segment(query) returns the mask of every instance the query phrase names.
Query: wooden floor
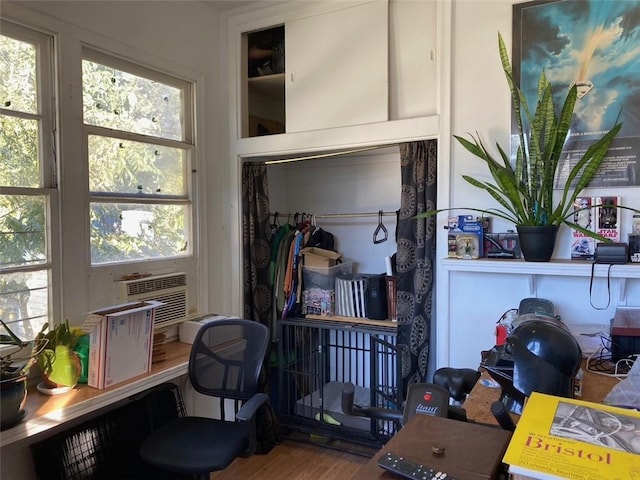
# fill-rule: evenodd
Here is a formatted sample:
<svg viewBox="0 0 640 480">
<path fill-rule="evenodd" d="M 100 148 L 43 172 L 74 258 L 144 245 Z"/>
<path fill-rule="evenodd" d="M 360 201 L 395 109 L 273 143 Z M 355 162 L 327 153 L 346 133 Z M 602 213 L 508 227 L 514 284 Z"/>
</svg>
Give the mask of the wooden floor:
<svg viewBox="0 0 640 480">
<path fill-rule="evenodd" d="M 352 477 L 357 470 L 369 460 L 369 458 L 319 446 L 285 439 L 267 454 L 255 455 L 248 458 L 237 458 L 225 471 L 212 474 L 210 478 L 215 480 L 347 480 Z"/>
</svg>

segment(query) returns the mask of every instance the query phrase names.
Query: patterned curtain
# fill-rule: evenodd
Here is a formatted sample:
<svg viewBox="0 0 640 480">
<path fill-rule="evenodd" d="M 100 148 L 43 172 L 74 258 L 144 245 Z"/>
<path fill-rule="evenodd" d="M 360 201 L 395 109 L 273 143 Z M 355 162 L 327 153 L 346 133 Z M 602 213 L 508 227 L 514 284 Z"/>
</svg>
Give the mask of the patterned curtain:
<svg viewBox="0 0 640 480">
<path fill-rule="evenodd" d="M 258 321 L 270 327 L 271 298 L 271 289 L 269 282 L 270 243 L 268 183 L 266 165 L 259 163 L 244 163 L 242 169 L 242 224 L 243 230 L 244 318 Z"/>
<path fill-rule="evenodd" d="M 398 333 L 397 341 L 402 369 L 403 399 L 410 384 L 426 381 L 429 352 L 433 302 L 432 295 L 434 276 L 435 246 L 435 218 L 421 219 L 413 219 L 415 215 L 436 207 L 437 140 L 430 140 L 400 144 L 402 189 L 400 209 L 397 228 L 397 253 L 396 257 L 397 283 Z"/>
<path fill-rule="evenodd" d="M 273 329 L 271 311 L 272 295 L 269 283 L 270 241 L 268 182 L 266 165 L 261 163 L 244 163 L 242 169 L 242 216 L 243 238 L 243 260 L 244 282 L 243 288 L 244 304 L 244 318 L 257 321 Z M 256 414 L 256 427 L 257 453 L 264 454 L 269 452 L 281 439 L 280 423 L 271 402 L 267 402 L 260 407 Z M 269 394 L 273 383 L 271 377 L 272 373 L 270 368 L 262 368 L 260 379 L 260 390 Z M 266 357 L 270 358 L 271 348 Z"/>
</svg>

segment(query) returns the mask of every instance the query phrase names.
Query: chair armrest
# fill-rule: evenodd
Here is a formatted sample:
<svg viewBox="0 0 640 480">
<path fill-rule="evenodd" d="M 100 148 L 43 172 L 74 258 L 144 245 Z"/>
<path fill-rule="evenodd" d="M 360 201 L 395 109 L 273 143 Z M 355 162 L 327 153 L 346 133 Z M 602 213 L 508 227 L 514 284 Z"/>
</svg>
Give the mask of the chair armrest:
<svg viewBox="0 0 640 480">
<path fill-rule="evenodd" d="M 236 414 L 236 419 L 239 421 L 248 421 L 252 419 L 255 415 L 259 407 L 265 403 L 269 398 L 267 394 L 263 393 L 258 393 L 253 396 L 246 402 L 242 406 Z"/>
</svg>

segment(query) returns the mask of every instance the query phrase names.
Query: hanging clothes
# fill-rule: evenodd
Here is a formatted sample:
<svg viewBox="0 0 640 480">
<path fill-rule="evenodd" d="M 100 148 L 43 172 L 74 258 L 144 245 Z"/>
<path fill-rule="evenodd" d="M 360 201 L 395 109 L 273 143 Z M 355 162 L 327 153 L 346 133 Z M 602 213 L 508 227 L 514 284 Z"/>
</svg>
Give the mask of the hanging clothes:
<svg viewBox="0 0 640 480">
<path fill-rule="evenodd" d="M 275 280 L 277 267 L 278 253 L 280 245 L 282 241 L 291 230 L 293 228 L 288 224 L 284 224 L 286 225 L 281 226 L 272 234 L 271 241 L 271 251 L 269 269 L 269 284 L 273 287 Z"/>
<path fill-rule="evenodd" d="M 297 231 L 290 247 L 290 253 L 285 280 L 285 284 L 284 288 L 286 301 L 282 314 L 282 318 L 286 318 L 292 312 L 294 307 L 297 302 L 298 270 L 300 267 L 300 251 L 304 245 L 304 240 L 305 232 Z"/>
<path fill-rule="evenodd" d="M 273 342 L 278 340 L 278 331 L 277 322 L 280 317 L 281 319 L 285 304 L 285 296 L 284 292 L 285 276 L 287 265 L 289 250 L 296 233 L 295 229 L 289 226 L 288 230 L 282 237 L 278 246 L 275 264 L 275 269 L 273 279 L 273 296 L 271 316 L 273 327 L 271 333 Z"/>
</svg>

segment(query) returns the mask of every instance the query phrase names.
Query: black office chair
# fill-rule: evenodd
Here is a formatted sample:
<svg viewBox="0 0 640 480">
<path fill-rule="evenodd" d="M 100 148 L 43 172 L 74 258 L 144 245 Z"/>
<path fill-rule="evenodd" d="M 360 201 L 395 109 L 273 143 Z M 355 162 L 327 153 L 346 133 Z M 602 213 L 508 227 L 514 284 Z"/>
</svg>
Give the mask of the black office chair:
<svg viewBox="0 0 640 480">
<path fill-rule="evenodd" d="M 209 479 L 210 472 L 224 470 L 237 456 L 249 456 L 254 453 L 256 446 L 255 415 L 259 407 L 267 401 L 268 395 L 258 392 L 258 380 L 265 356 L 269 338 L 268 329 L 258 322 L 240 319 L 223 319 L 205 323 L 198 332 L 192 347 L 189 362 L 189 379 L 195 390 L 203 394 L 220 398 L 221 412 L 220 419 L 190 416 L 180 417 L 161 426 L 145 439 L 140 449 L 141 458 L 154 467 L 177 473 L 196 475 L 198 479 Z M 224 399 L 231 399 L 236 407 L 235 421 L 225 421 Z"/>
</svg>

